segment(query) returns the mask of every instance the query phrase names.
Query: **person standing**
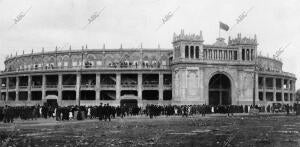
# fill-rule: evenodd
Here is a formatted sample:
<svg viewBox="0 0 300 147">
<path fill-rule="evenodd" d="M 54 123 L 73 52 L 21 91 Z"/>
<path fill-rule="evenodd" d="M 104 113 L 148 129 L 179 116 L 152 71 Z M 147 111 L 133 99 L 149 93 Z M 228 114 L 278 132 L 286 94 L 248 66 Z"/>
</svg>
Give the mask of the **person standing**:
<svg viewBox="0 0 300 147">
<path fill-rule="evenodd" d="M 6 104 L 5 107 L 4 107 L 2 112 L 3 116 L 3 122 L 6 123 L 8 122 L 8 107 Z"/>
<path fill-rule="evenodd" d="M 289 103 L 288 105 L 287 103 L 286 108 L 287 115 L 289 115 Z"/>
<path fill-rule="evenodd" d="M 99 121 L 102 121 L 103 117 L 103 107 L 101 102 L 99 107 L 98 108 L 98 112 L 97 110 Z"/>
</svg>

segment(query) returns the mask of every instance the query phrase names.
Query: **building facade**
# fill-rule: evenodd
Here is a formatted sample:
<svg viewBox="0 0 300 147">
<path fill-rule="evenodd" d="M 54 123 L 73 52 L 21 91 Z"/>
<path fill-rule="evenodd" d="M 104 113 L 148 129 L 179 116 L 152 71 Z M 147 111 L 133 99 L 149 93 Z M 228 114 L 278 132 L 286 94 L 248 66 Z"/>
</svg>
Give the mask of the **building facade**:
<svg viewBox="0 0 300 147">
<path fill-rule="evenodd" d="M 178 34 L 173 35 L 173 49 L 122 49 L 105 49 L 105 45 L 102 49 L 90 49 L 86 47 L 79 50 L 71 50 L 60 51 L 33 53 L 10 57 L 5 60 L 5 70 L 0 74 L 1 92 L 0 105 L 15 105 L 19 106 L 41 104 L 48 102 L 56 102 L 60 105 L 99 105 L 99 103 L 108 103 L 112 105 L 119 105 L 123 103 L 135 103 L 141 106 L 148 104 L 160 104 L 164 105 L 173 104 L 181 105 L 185 104 L 236 105 L 250 105 L 254 103 L 261 105 L 271 105 L 275 103 L 294 104 L 296 75 L 282 71 L 283 63 L 279 60 L 257 55 L 257 37 L 251 38 L 242 37 L 239 33 L 235 39 L 229 38 L 226 44 L 223 38 L 218 38 L 215 44 L 209 45 L 204 44 L 202 33 L 187 35 L 183 30 Z"/>
</svg>

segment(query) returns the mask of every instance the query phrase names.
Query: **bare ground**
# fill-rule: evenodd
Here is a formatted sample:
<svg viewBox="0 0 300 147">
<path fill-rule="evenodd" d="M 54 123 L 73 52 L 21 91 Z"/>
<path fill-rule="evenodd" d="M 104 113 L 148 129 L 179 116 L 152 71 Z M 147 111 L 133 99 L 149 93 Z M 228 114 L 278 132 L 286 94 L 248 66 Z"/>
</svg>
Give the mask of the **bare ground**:
<svg viewBox="0 0 300 147">
<path fill-rule="evenodd" d="M 215 147 L 222 146 L 240 146 L 242 147 L 253 146 L 282 147 L 280 146 L 292 147 L 300 146 L 300 116 L 271 115 L 255 116 L 248 116 L 238 115 L 240 116 L 227 117 L 223 115 L 215 116 L 210 115 L 205 117 L 197 116 L 192 116 L 185 118 L 178 116 L 167 117 L 163 116 L 152 119 L 144 116 L 134 117 L 130 117 L 122 119 L 118 118 L 114 119 L 110 122 L 99 121 L 95 119 L 93 120 L 56 122 L 54 119 L 46 120 L 42 119 L 30 121 L 25 121 L 17 120 L 15 124 L 6 124 L 0 123 L 0 137 L 2 146 L 80 146 L 165 146 L 202 146 L 200 147 L 211 146 Z"/>
</svg>

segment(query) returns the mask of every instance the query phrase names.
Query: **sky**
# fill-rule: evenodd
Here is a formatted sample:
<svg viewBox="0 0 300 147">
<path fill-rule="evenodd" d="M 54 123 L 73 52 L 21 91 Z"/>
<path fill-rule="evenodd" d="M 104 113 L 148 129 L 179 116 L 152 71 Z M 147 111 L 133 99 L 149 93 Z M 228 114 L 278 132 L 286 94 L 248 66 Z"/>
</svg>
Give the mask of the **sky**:
<svg viewBox="0 0 300 147">
<path fill-rule="evenodd" d="M 231 30 L 227 32 L 221 30 L 221 36 L 227 40 L 228 36 L 236 37 L 239 32 L 242 36 L 253 37 L 256 33 L 258 41 L 258 52 L 263 55 L 272 57 L 279 48 L 286 47 L 280 57 L 283 63 L 283 70 L 296 74 L 298 80 L 300 76 L 300 65 L 296 64 L 300 62 L 299 56 L 300 52 L 300 6 L 300 0 L 201 0 L 0 0 L 0 69 L 4 69 L 4 61 L 6 56 L 12 54 L 18 54 L 36 52 L 41 52 L 43 47 L 47 51 L 54 51 L 56 46 L 61 50 L 69 49 L 69 45 L 74 49 L 81 49 L 81 47 L 87 45 L 89 49 L 101 49 L 104 43 L 106 48 L 120 48 L 121 43 L 123 48 L 139 48 L 142 43 L 143 48 L 157 48 L 159 43 L 161 48 L 166 48 L 171 49 L 173 33 L 180 33 L 180 29 L 184 29 L 186 33 L 198 33 L 202 31 L 205 44 L 213 44 L 219 35 L 219 20 L 231 26 Z M 240 23 L 236 21 L 243 12 L 252 9 Z M 163 20 L 170 11 L 174 14 L 163 24 Z M 102 10 L 98 17 L 92 18 L 93 15 Z M 300 79 L 296 83 L 296 88 L 300 88 Z M 22 12 L 26 16 L 17 18 Z"/>
</svg>

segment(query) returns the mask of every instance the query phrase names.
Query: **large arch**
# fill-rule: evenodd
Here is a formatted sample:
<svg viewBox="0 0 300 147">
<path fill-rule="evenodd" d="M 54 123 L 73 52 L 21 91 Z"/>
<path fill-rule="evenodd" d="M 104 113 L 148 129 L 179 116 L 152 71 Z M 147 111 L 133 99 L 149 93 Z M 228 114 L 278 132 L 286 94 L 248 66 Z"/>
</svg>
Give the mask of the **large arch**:
<svg viewBox="0 0 300 147">
<path fill-rule="evenodd" d="M 216 73 L 210 78 L 208 87 L 209 105 L 231 105 L 232 103 L 232 95 L 231 91 L 232 87 L 232 83 L 230 79 L 226 74 L 222 73 Z"/>
</svg>

